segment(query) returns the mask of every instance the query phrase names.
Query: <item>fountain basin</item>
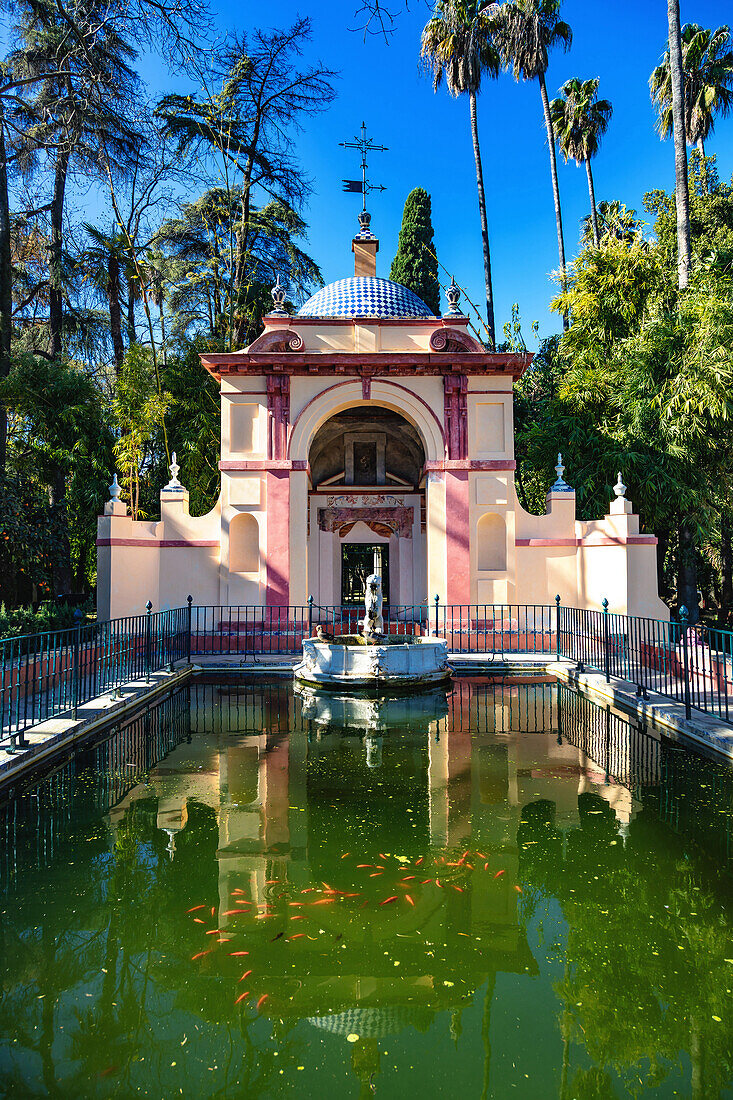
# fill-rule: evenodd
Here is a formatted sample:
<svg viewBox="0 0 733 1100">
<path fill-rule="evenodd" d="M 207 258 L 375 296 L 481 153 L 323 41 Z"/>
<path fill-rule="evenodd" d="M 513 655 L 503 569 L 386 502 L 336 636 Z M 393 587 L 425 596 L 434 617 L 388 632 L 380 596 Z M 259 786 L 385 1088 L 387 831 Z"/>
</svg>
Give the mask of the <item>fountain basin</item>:
<svg viewBox="0 0 733 1100">
<path fill-rule="evenodd" d="M 303 658 L 295 670 L 295 677 L 302 682 L 330 687 L 340 687 L 374 689 L 415 687 L 443 682 L 451 677 L 447 662 L 447 644 L 442 638 L 391 636 L 382 644 L 359 644 L 350 638 L 347 645 L 336 641 L 324 641 L 317 638 L 304 639 L 302 644 Z"/>
</svg>

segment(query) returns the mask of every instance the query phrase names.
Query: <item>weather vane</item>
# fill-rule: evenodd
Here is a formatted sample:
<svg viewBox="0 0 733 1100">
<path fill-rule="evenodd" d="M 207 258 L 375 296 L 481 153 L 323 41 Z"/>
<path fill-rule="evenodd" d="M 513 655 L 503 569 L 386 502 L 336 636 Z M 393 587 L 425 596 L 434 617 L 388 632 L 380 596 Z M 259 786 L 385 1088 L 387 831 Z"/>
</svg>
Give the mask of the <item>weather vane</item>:
<svg viewBox="0 0 733 1100">
<path fill-rule="evenodd" d="M 358 149 L 361 154 L 362 180 L 343 179 L 343 192 L 361 193 L 363 197 L 363 210 L 366 211 L 366 194 L 373 191 L 384 191 L 386 187 L 371 183 L 367 178 L 367 157 L 370 152 L 388 151 L 386 146 L 374 144 L 372 139 L 367 137 L 365 122 L 361 124 L 361 137 L 355 137 L 354 142 L 345 142 L 339 143 L 340 147 Z"/>
</svg>

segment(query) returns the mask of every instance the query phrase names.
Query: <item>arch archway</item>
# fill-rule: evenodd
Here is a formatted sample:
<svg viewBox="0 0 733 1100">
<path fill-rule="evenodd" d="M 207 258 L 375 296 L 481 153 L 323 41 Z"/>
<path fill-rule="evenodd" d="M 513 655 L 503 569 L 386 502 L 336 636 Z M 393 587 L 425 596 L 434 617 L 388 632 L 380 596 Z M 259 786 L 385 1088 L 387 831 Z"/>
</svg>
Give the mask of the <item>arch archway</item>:
<svg viewBox="0 0 733 1100">
<path fill-rule="evenodd" d="M 427 570 L 426 491 L 422 476 L 426 462 L 443 460 L 445 452 L 443 429 L 434 411 L 422 398 L 396 383 L 373 380 L 370 398 L 365 400 L 360 380 L 334 384 L 310 401 L 296 419 L 291 433 L 289 455 L 297 469 L 311 471 L 311 489 L 303 495 L 302 523 L 307 527 L 307 589 L 321 605 L 338 604 L 355 600 L 349 569 L 359 570 L 369 557 L 369 546 L 388 573 L 391 605 L 419 605 L 427 599 Z"/>
<path fill-rule="evenodd" d="M 303 408 L 293 424 L 288 450 L 289 459 L 298 462 L 307 462 L 310 448 L 317 431 L 332 416 L 344 410 L 370 406 L 388 409 L 404 417 L 416 430 L 421 438 L 426 461 L 441 461 L 445 455 L 444 433 L 440 422 L 435 413 L 425 401 L 400 384 L 387 381 L 376 380 L 372 382 L 370 399 L 364 399 L 361 381 L 355 380 L 333 385 L 314 398 Z"/>
</svg>

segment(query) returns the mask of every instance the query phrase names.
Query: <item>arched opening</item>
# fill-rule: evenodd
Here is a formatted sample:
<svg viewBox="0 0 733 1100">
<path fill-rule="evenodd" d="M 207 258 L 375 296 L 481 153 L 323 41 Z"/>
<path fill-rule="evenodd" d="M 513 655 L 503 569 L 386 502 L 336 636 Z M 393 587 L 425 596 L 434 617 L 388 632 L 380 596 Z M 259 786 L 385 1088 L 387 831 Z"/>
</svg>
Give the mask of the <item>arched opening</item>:
<svg viewBox="0 0 733 1100">
<path fill-rule="evenodd" d="M 418 486 L 425 459 L 425 452 L 418 430 L 398 413 L 384 407 L 363 406 L 337 412 L 316 431 L 309 452 L 309 463 L 314 487 L 332 486 L 389 487 L 414 489 Z"/>
<path fill-rule="evenodd" d="M 505 571 L 507 562 L 506 541 L 506 525 L 503 517 L 496 513 L 486 513 L 479 519 L 477 531 L 477 567 L 479 571 Z"/>
<path fill-rule="evenodd" d="M 373 571 L 382 576 L 384 600 L 393 605 L 410 606 L 425 600 L 427 581 L 424 472 L 427 445 L 416 425 L 391 406 L 356 403 L 350 407 L 337 409 L 315 431 L 307 454 L 311 481 L 308 505 L 308 552 L 309 586 L 322 605 L 363 606 L 366 579 Z"/>
<path fill-rule="evenodd" d="M 259 525 L 253 513 L 243 512 L 236 515 L 231 521 L 229 531 L 229 568 L 231 573 L 258 573 L 260 568 L 259 533 Z"/>
</svg>

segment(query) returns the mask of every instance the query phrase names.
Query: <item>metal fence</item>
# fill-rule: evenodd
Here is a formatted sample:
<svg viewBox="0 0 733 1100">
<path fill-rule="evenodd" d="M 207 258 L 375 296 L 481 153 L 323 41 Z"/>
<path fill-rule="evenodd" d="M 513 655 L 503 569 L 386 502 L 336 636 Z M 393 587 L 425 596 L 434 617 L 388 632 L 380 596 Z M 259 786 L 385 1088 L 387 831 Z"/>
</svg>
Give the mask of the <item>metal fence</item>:
<svg viewBox="0 0 733 1100">
<path fill-rule="evenodd" d="M 76 718 L 79 706 L 110 690 L 117 690 L 125 683 L 149 678 L 152 673 L 190 656 L 191 614 L 189 607 L 154 613 L 150 604 L 146 614 L 96 623 L 84 623 L 80 617 L 77 626 L 0 640 L 0 741 L 5 751 L 27 748 L 25 732 L 44 720 L 67 713 Z"/>
<path fill-rule="evenodd" d="M 299 655 L 303 640 L 320 632 L 327 637 L 358 633 L 364 611 L 355 605 L 317 605 L 311 598 L 306 605 L 272 606 L 194 606 L 190 597 L 186 607 L 153 613 L 150 603 L 146 614 L 91 624 L 79 623 L 72 628 L 0 640 L 0 743 L 10 751 L 26 747 L 24 732 L 44 720 L 67 712 L 75 716 L 80 705 L 129 681 L 141 679 L 180 660 L 216 655 L 258 660 L 262 656 Z M 436 600 L 416 606 L 384 606 L 384 632 L 408 637 L 434 634 L 445 638 L 450 653 L 500 655 L 512 653 L 555 655 L 573 660 L 580 669 L 589 668 L 633 682 L 642 698 L 651 690 L 684 705 L 688 717 L 695 708 L 733 725 L 733 633 L 704 626 L 689 627 L 684 609 L 679 623 L 611 614 L 606 600 L 601 612 L 564 607 L 558 597 L 553 605 L 449 605 Z"/>
<path fill-rule="evenodd" d="M 682 607 L 679 621 L 665 621 L 609 613 L 608 602 L 604 600 L 602 611 L 580 610 L 557 605 L 557 654 L 576 662 L 580 669 L 587 667 L 603 672 L 608 682 L 613 677 L 629 681 L 636 685 L 638 697 L 647 697 L 650 690 L 683 704 L 689 718 L 693 709 L 711 714 L 727 723 L 733 723 L 733 636 L 731 632 L 700 624 L 690 627 L 686 610 Z"/>
</svg>

